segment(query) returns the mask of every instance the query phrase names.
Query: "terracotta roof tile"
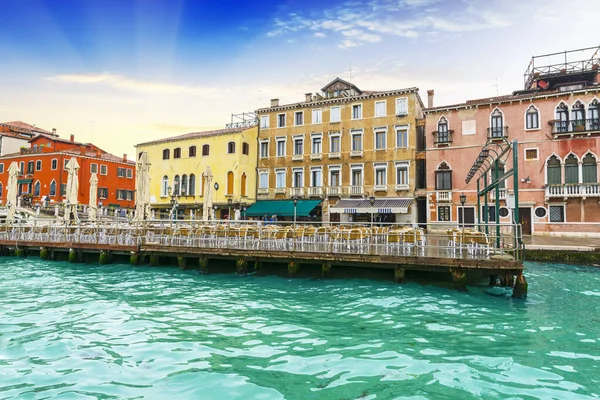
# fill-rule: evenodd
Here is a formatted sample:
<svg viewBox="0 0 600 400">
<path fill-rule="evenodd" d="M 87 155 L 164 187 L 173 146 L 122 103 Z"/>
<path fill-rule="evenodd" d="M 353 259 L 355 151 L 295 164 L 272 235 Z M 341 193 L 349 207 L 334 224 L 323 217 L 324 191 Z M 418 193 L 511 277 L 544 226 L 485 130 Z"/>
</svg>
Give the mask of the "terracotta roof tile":
<svg viewBox="0 0 600 400">
<path fill-rule="evenodd" d="M 4 122 L 0 123 L 0 125 L 15 129 L 16 130 L 31 132 L 36 132 L 43 133 L 52 134 L 52 132 L 42 129 L 30 124 L 25 123 L 21 121 L 11 121 L 9 122 Z"/>
<path fill-rule="evenodd" d="M 202 137 L 216 136 L 241 132 L 249 128 L 227 128 L 223 129 L 213 130 L 208 131 L 198 132 L 193 132 L 171 137 L 160 139 L 153 141 L 141 143 L 136 145 L 135 147 L 145 145 L 156 144 L 170 142 L 180 140 L 192 139 Z"/>
</svg>

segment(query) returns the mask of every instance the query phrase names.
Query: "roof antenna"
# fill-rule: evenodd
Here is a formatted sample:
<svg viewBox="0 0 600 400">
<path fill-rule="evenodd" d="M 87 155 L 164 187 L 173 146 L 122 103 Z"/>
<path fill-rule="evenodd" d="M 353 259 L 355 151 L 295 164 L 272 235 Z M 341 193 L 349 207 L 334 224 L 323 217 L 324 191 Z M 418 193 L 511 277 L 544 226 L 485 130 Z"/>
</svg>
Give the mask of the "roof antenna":
<svg viewBox="0 0 600 400">
<path fill-rule="evenodd" d="M 489 85 L 491 86 L 495 86 L 496 88 L 496 96 L 500 95 L 499 94 L 499 89 L 498 78 L 495 78 L 495 82 L 496 81 L 495 85 Z"/>
<path fill-rule="evenodd" d="M 348 71 L 349 71 L 350 77 L 349 82 L 352 83 L 352 71 L 353 73 L 352 65 L 352 61 L 350 64 L 350 67 Z"/>
</svg>

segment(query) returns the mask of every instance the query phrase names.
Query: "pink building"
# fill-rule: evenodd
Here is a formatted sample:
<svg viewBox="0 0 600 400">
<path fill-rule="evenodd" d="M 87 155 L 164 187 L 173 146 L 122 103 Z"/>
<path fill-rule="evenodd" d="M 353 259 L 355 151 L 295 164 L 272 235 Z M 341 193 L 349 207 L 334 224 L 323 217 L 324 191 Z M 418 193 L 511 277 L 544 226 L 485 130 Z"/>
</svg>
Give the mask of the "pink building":
<svg viewBox="0 0 600 400">
<path fill-rule="evenodd" d="M 431 90 L 429 107 L 426 111 L 426 142 L 428 222 L 441 221 L 476 223 L 484 214 L 477 212 L 476 178 L 466 185 L 465 179 L 486 140 L 504 138 L 518 141 L 519 201 L 519 219 L 525 235 L 600 236 L 600 186 L 599 182 L 600 130 L 599 110 L 600 106 L 600 47 L 560 53 L 561 62 L 553 63 L 552 59 L 556 54 L 533 57 L 525 76 L 525 88 L 510 95 L 467 101 L 461 104 L 433 107 L 433 94 Z M 499 195 L 501 206 L 497 211 L 494 206 L 495 192 L 489 194 L 489 220 L 511 223 L 514 204 L 514 186 L 511 178 L 503 182 Z M 511 157 L 500 168 L 500 175 L 513 167 Z M 459 197 L 463 193 L 468 197 L 464 207 L 460 203 Z"/>
</svg>

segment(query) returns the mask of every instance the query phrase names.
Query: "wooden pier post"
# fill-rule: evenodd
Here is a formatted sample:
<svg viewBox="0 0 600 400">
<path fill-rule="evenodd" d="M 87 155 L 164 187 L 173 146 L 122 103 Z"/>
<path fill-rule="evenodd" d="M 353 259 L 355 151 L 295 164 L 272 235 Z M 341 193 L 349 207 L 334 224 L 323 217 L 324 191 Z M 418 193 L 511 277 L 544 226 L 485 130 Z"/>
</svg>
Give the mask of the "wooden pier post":
<svg viewBox="0 0 600 400">
<path fill-rule="evenodd" d="M 329 277 L 331 276 L 332 264 L 330 263 L 323 263 L 322 266 L 322 277 Z"/>
<path fill-rule="evenodd" d="M 523 299 L 527 298 L 528 284 L 523 274 L 522 273 L 518 275 L 514 286 L 513 293 L 512 297 L 515 298 Z"/>
<path fill-rule="evenodd" d="M 177 261 L 179 268 L 184 269 L 187 267 L 187 260 L 184 255 L 179 254 L 177 257 Z"/>
<path fill-rule="evenodd" d="M 288 266 L 288 275 L 291 277 L 295 276 L 299 270 L 299 264 L 295 261 L 289 261 Z"/>
<path fill-rule="evenodd" d="M 99 264 L 102 265 L 108 264 L 110 261 L 110 255 L 108 251 L 104 250 L 103 249 L 100 253 L 99 258 Z"/>
<path fill-rule="evenodd" d="M 454 284 L 455 289 L 462 291 L 467 291 L 467 277 L 466 273 L 463 269 L 459 268 L 452 268 L 451 271 L 452 275 L 452 279 Z"/>
<path fill-rule="evenodd" d="M 49 253 L 48 249 L 44 247 L 40 247 L 40 259 L 45 260 L 47 260 L 49 257 Z"/>
<path fill-rule="evenodd" d="M 404 283 L 405 279 L 405 269 L 397 266 L 394 271 L 394 281 L 397 283 Z"/>
<path fill-rule="evenodd" d="M 132 251 L 130 254 L 130 264 L 133 265 L 138 265 L 139 261 L 139 254 L 136 252 Z"/>
<path fill-rule="evenodd" d="M 259 274 L 262 269 L 263 265 L 262 266 L 262 261 L 260 259 L 256 258 L 254 261 L 254 272 L 256 273 L 258 272 Z"/>
<path fill-rule="evenodd" d="M 70 250 L 69 248 L 69 254 L 68 259 L 69 263 L 76 263 L 77 261 L 77 255 L 76 250 L 71 248 Z"/>
<path fill-rule="evenodd" d="M 245 275 L 247 272 L 247 261 L 246 259 L 242 257 L 243 258 L 238 258 L 236 262 L 236 267 L 237 273 L 241 275 Z"/>
<path fill-rule="evenodd" d="M 199 259 L 199 263 L 200 273 L 205 274 L 209 273 L 208 272 L 208 257 L 202 256 Z"/>
</svg>

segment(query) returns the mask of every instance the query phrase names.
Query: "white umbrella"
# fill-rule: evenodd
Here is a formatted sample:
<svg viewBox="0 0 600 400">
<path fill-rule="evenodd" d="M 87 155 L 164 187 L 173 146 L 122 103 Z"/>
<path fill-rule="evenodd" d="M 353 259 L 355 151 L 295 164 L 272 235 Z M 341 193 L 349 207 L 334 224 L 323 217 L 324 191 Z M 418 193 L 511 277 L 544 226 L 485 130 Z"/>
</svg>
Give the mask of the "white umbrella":
<svg viewBox="0 0 600 400">
<path fill-rule="evenodd" d="M 89 203 L 88 218 L 93 221 L 95 221 L 97 217 L 97 202 L 98 180 L 96 172 L 91 174 L 90 182 Z"/>
<path fill-rule="evenodd" d="M 213 200 L 212 197 L 212 178 L 213 178 L 210 166 L 208 166 L 204 177 L 205 180 L 204 185 L 204 195 L 203 210 L 203 214 L 202 219 L 205 220 L 214 219 L 214 215 L 212 213 Z"/>
<path fill-rule="evenodd" d="M 75 221 L 79 221 L 77 214 L 78 194 L 78 171 L 80 167 L 76 159 L 77 158 L 72 157 L 68 162 L 66 168 L 68 172 L 67 184 L 66 189 L 66 198 L 67 204 L 64 217 L 66 221 L 70 220 L 71 213 L 74 217 Z"/>
<path fill-rule="evenodd" d="M 135 215 L 133 220 L 138 221 L 149 219 L 151 217 L 150 204 L 150 178 L 149 171 L 150 165 L 147 152 L 142 152 L 138 159 L 136 173 Z"/>
<path fill-rule="evenodd" d="M 18 166 L 16 162 L 12 162 L 8 170 L 7 195 L 7 204 L 8 208 L 7 217 L 7 221 L 13 221 L 15 212 L 17 205 Z"/>
</svg>

